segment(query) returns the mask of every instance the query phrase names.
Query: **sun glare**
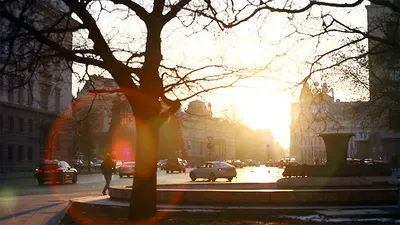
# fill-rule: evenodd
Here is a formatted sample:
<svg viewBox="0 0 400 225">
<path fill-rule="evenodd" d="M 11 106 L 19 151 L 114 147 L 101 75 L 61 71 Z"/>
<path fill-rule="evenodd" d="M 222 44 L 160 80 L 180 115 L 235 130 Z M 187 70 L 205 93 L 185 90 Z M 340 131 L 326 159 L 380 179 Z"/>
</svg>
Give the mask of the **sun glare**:
<svg viewBox="0 0 400 225">
<path fill-rule="evenodd" d="M 241 118 L 243 123 L 254 129 L 270 129 L 274 137 L 274 141 L 280 143 L 283 148 L 288 148 L 290 144 L 290 106 L 292 99 L 290 95 L 283 91 L 272 91 L 266 88 L 252 89 L 248 89 L 244 88 L 244 89 L 229 91 L 225 97 L 229 98 L 232 103 L 236 105 L 237 117 Z"/>
</svg>

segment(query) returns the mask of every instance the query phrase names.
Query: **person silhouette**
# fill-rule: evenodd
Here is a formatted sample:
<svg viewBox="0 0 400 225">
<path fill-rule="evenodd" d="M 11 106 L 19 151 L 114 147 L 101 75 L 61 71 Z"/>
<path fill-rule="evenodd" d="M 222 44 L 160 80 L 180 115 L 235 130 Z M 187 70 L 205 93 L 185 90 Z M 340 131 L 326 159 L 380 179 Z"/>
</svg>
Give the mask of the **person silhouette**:
<svg viewBox="0 0 400 225">
<path fill-rule="evenodd" d="M 115 165 L 110 155 L 108 153 L 105 157 L 104 161 L 102 163 L 100 168 L 106 182 L 102 192 L 103 195 L 106 195 L 106 192 L 109 188 L 112 177 L 112 175 L 115 169 Z"/>
</svg>

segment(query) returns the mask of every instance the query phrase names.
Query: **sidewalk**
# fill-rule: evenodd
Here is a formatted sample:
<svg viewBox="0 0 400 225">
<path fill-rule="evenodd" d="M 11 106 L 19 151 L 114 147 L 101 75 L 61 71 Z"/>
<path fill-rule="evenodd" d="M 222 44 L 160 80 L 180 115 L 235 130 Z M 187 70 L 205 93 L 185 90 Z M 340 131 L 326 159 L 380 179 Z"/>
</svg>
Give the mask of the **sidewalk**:
<svg viewBox="0 0 400 225">
<path fill-rule="evenodd" d="M 65 214 L 65 210 L 70 202 L 68 201 L 57 203 L 53 203 L 45 206 L 24 211 L 19 213 L 13 214 L 6 216 L 0 218 L 0 224 L 5 225 L 57 225 L 63 218 Z"/>
<path fill-rule="evenodd" d="M 199 206 L 161 205 L 157 205 L 160 212 L 169 213 L 173 213 L 196 214 L 197 216 L 203 214 L 206 219 L 208 216 L 202 213 L 206 213 L 231 216 L 256 219 L 263 218 L 269 218 L 275 220 L 294 220 L 300 222 L 324 223 L 329 222 L 356 222 L 360 223 L 367 222 L 377 222 L 400 223 L 400 208 L 396 206 L 366 207 L 361 206 L 315 207 L 266 207 L 262 206 L 252 207 L 241 207 Z M 5 225 L 58 225 L 63 218 L 68 206 L 71 211 L 76 207 L 80 207 L 84 206 L 100 210 L 104 217 L 104 212 L 108 212 L 107 216 L 113 217 L 111 211 L 118 211 L 125 215 L 125 211 L 128 209 L 129 203 L 112 200 L 107 196 L 91 196 L 87 197 L 83 197 L 51 203 L 43 207 L 26 210 L 18 213 L 0 218 L 0 224 Z M 85 217 L 90 216 L 86 211 Z M 120 218 L 119 220 L 125 220 Z"/>
<path fill-rule="evenodd" d="M 254 207 L 249 207 L 243 206 L 237 207 L 201 205 L 203 206 L 189 205 L 157 205 L 159 213 L 156 220 L 161 219 L 159 224 L 179 225 L 184 224 L 212 224 L 216 225 L 249 224 L 315 224 L 336 223 L 340 224 L 344 223 L 369 224 L 400 224 L 400 208 L 396 206 L 366 207 L 361 206 L 315 207 L 266 207 L 262 206 Z M 91 222 L 88 224 L 112 224 L 125 225 L 130 223 L 127 221 L 128 207 L 128 203 L 111 200 L 107 197 L 101 196 L 96 197 L 85 197 L 72 200 L 70 207 L 65 218 L 61 224 L 76 225 L 82 225 L 76 221 Z"/>
</svg>

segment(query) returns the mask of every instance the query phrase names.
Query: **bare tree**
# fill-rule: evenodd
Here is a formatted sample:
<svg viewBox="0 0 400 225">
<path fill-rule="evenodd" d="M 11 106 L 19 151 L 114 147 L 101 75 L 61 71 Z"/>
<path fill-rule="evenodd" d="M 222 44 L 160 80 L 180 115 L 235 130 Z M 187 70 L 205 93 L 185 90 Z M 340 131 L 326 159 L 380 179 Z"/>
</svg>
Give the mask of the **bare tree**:
<svg viewBox="0 0 400 225">
<path fill-rule="evenodd" d="M 398 115 L 400 95 L 399 89 L 400 85 L 400 71 L 399 67 L 400 53 L 400 41 L 399 37 L 400 21 L 399 4 L 394 1 L 370 1 L 374 4 L 367 6 L 368 25 L 368 29 L 363 29 L 349 26 L 340 22 L 340 29 L 336 30 L 347 34 L 349 37 L 344 39 L 340 42 L 343 47 L 326 55 L 330 57 L 330 66 L 324 69 L 325 73 L 323 77 L 334 86 L 339 87 L 353 97 L 352 101 L 359 101 L 359 104 L 354 104 L 354 109 L 358 117 L 362 118 L 364 125 L 380 129 L 390 129 L 399 130 L 398 124 L 392 119 Z M 336 19 L 331 22 L 338 23 Z"/>
<path fill-rule="evenodd" d="M 363 0 L 351 0 L 334 3 L 330 1 L 239 1 L 200 1 L 184 0 L 174 1 L 156 0 L 152 2 L 125 0 L 95 1 L 73 0 L 65 0 L 55 7 L 50 5 L 50 1 L 12 0 L 2 0 L 0 4 L 0 20 L 6 21 L 0 37 L 0 43 L 5 47 L 4 66 L 0 72 L 12 75 L 19 71 L 28 71 L 46 60 L 65 60 L 70 67 L 72 63 L 81 70 L 74 71 L 81 79 L 97 70 L 112 77 L 118 85 L 120 89 L 108 90 L 95 90 L 96 93 L 123 93 L 130 104 L 136 120 L 137 143 L 135 179 L 133 184 L 129 218 L 136 221 L 152 217 L 156 212 L 156 166 L 159 130 L 164 121 L 180 107 L 180 102 L 202 93 L 233 86 L 240 80 L 254 76 L 259 70 L 229 67 L 223 59 L 200 65 L 175 65 L 170 62 L 161 44 L 170 37 L 163 32 L 172 27 L 176 27 L 189 30 L 189 35 L 203 31 L 215 32 L 240 25 L 255 18 L 262 21 L 272 12 L 295 14 L 305 13 L 309 16 L 312 9 L 321 9 L 321 15 L 316 18 L 323 21 L 320 33 L 312 34 L 315 38 L 337 30 L 331 24 L 343 26 L 345 30 L 351 30 L 331 16 L 323 13 L 323 7 L 338 7 L 351 9 L 362 4 Z M 113 16 L 120 19 L 118 24 L 108 33 L 103 22 Z M 327 53 L 318 57 L 312 64 L 310 74 L 321 70 L 314 67 Z M 374 0 L 373 2 L 399 10 L 396 6 L 387 1 Z M 123 35 L 116 39 L 117 34 L 127 30 L 134 30 L 135 37 Z M 63 44 L 70 40 L 62 34 L 74 32 L 74 43 Z M 53 13 L 38 16 L 37 12 L 46 8 Z M 18 45 L 27 49 L 16 56 Z M 21 66 L 16 66 L 15 62 L 21 62 Z"/>
</svg>

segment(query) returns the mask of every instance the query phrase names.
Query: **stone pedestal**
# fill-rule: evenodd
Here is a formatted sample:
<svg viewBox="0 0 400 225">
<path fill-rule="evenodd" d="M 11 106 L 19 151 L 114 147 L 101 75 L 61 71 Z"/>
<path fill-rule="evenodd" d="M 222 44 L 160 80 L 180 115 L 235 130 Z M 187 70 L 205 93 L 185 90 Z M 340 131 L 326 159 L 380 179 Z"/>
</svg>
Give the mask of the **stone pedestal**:
<svg viewBox="0 0 400 225">
<path fill-rule="evenodd" d="M 347 156 L 348 145 L 350 138 L 355 135 L 352 133 L 327 133 L 325 134 L 320 134 L 319 136 L 323 138 L 326 147 L 327 165 L 327 166 L 332 167 L 343 164 L 346 164 Z"/>
</svg>

